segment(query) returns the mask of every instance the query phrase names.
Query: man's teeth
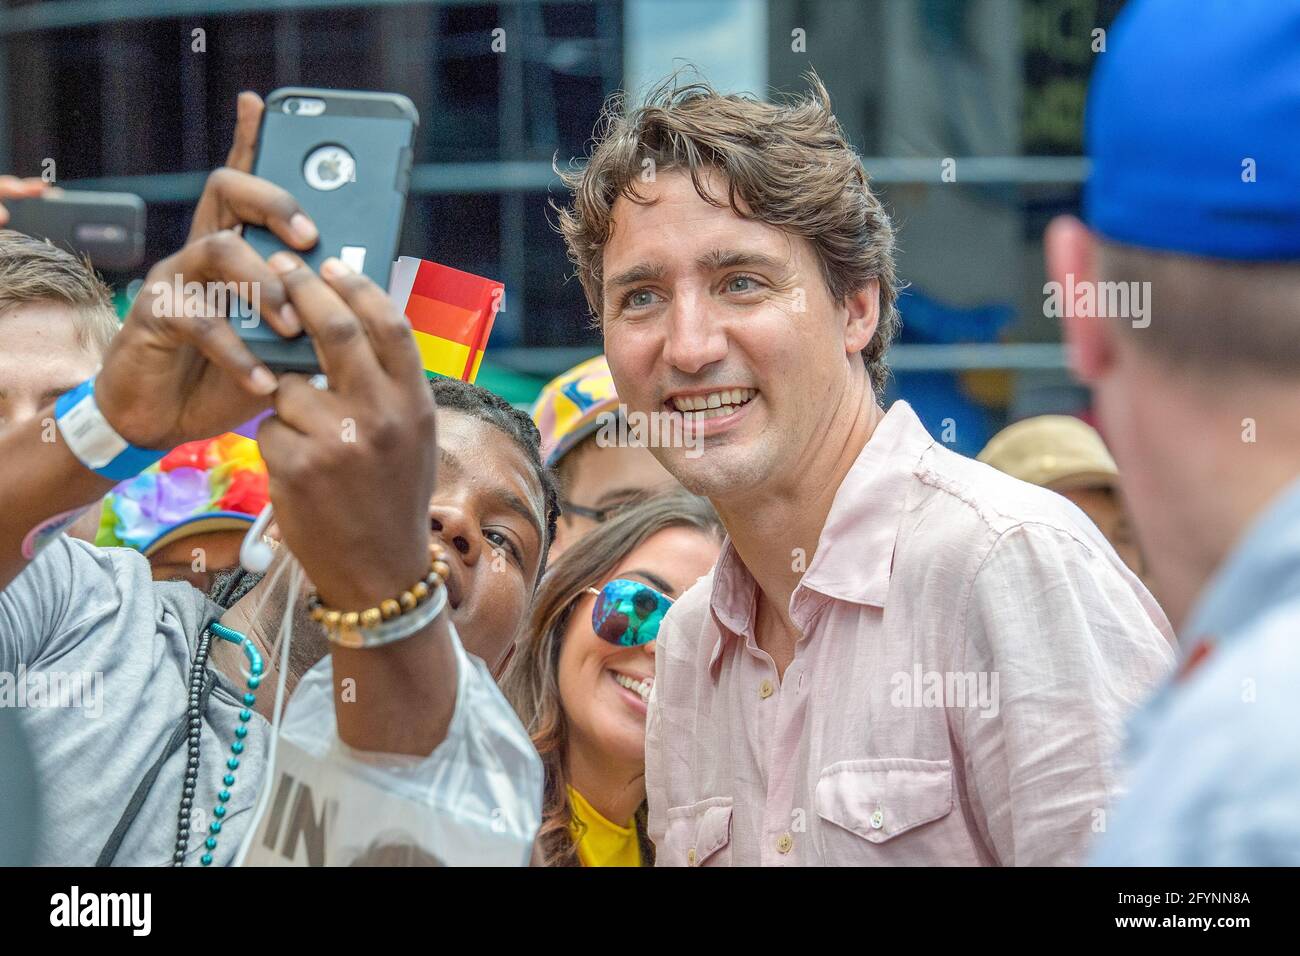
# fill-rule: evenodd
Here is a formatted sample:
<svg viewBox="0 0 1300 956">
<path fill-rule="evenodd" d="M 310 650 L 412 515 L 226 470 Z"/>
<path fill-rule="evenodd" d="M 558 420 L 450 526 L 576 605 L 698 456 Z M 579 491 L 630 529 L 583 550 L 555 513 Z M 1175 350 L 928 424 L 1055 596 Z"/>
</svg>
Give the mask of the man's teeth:
<svg viewBox="0 0 1300 956">
<path fill-rule="evenodd" d="M 648 703 L 654 679 L 636 680 L 625 675 L 614 672 L 614 678 L 617 683 L 626 688 L 640 695 L 643 701 Z"/>
<path fill-rule="evenodd" d="M 729 415 L 748 402 L 756 395 L 756 390 L 749 388 L 734 388 L 701 395 L 683 396 L 673 397 L 672 402 L 677 411 L 687 414 L 689 419 L 699 422 Z"/>
</svg>

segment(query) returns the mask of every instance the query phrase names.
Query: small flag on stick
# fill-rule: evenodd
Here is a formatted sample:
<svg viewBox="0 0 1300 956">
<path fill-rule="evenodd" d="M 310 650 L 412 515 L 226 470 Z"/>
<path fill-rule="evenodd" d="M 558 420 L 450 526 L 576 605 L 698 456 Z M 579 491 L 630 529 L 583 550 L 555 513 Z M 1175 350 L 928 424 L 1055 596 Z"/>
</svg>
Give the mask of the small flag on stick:
<svg viewBox="0 0 1300 956">
<path fill-rule="evenodd" d="M 389 294 L 402 309 L 411 326 L 426 372 L 471 382 L 475 380 L 494 321 L 504 297 L 504 284 L 432 262 L 409 257 L 401 257 L 394 266 Z"/>
</svg>

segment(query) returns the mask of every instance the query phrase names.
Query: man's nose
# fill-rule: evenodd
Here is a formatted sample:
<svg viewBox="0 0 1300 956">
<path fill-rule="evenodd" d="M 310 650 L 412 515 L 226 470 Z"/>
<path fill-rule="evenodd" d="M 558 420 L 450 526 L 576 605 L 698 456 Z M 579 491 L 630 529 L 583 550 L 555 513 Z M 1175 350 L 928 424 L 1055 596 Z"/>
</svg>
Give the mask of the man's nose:
<svg viewBox="0 0 1300 956">
<path fill-rule="evenodd" d="M 686 293 L 675 298 L 670 306 L 669 326 L 664 344 L 664 359 L 667 364 L 689 375 L 695 374 L 726 357 L 728 345 L 725 332 L 713 314 L 708 297 Z"/>
<path fill-rule="evenodd" d="M 452 506 L 450 507 L 431 507 L 430 512 L 430 525 L 432 535 L 438 538 L 447 546 L 455 551 L 466 565 L 473 565 L 479 558 L 481 551 L 481 541 L 470 515 L 463 508 Z"/>
<path fill-rule="evenodd" d="M 36 417 L 40 409 L 33 402 L 29 402 L 19 398 L 0 406 L 0 420 L 10 426 L 23 423 Z"/>
</svg>

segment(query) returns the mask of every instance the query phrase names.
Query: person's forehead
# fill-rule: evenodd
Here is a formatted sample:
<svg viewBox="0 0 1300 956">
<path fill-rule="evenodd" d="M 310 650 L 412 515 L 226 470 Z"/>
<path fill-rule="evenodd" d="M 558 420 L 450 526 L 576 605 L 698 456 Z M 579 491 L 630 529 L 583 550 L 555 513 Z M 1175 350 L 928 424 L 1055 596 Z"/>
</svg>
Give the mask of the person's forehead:
<svg viewBox="0 0 1300 956">
<path fill-rule="evenodd" d="M 65 391 L 94 373 L 100 359 L 93 351 L 82 346 L 77 338 L 76 323 L 71 305 L 52 302 L 30 302 L 14 306 L 0 314 L 0 400 L 9 397 L 12 390 L 37 393 Z"/>
<path fill-rule="evenodd" d="M 706 566 L 715 558 L 722 545 L 719 540 L 699 528 L 687 526 L 676 526 L 658 530 L 645 540 L 618 564 L 610 578 L 627 577 L 643 579 L 661 591 L 663 584 L 667 584 L 671 593 L 677 596 L 694 584 L 705 567 L 695 567 L 702 560 Z"/>
<path fill-rule="evenodd" d="M 1087 505 L 1094 507 L 1118 507 L 1118 502 L 1112 489 L 1106 486 L 1093 486 L 1089 485 L 1065 490 L 1060 493 L 1082 506 Z"/>
<path fill-rule="evenodd" d="M 54 300 L 38 300 L 19 303 L 0 313 L 0 334 L 4 339 L 6 348 L 12 348 L 15 344 L 23 342 L 39 342 L 71 351 L 90 353 L 77 342 L 77 313 L 72 305 Z"/>
<path fill-rule="evenodd" d="M 591 441 L 579 449 L 566 490 L 566 497 L 588 506 L 597 506 L 600 499 L 612 492 L 631 491 L 645 491 L 673 485 L 673 479 L 647 448 L 625 445 L 602 446 Z"/>
<path fill-rule="evenodd" d="M 612 209 L 612 231 L 603 251 L 605 274 L 610 276 L 619 266 L 615 263 L 650 248 L 665 254 L 690 250 L 692 255 L 700 248 L 724 239 L 728 244 L 737 243 L 776 254 L 788 254 L 793 236 L 760 220 L 743 217 L 727 203 L 728 185 L 722 174 L 710 169 L 702 173 L 701 180 L 707 192 L 722 204 L 714 205 L 699 195 L 689 173 L 684 170 L 671 170 L 659 174 L 652 184 L 637 184 L 637 193 L 649 203 L 637 202 L 620 195 Z"/>
<path fill-rule="evenodd" d="M 534 469 L 522 450 L 511 437 L 493 425 L 471 414 L 454 409 L 439 409 L 437 415 L 437 442 L 444 455 L 439 470 L 438 488 L 446 487 L 444 479 L 449 482 L 472 481 L 522 498 L 535 513 L 536 519 L 544 533 L 545 517 L 542 490 Z M 449 458 L 463 467 L 460 475 L 444 466 Z"/>
<path fill-rule="evenodd" d="M 151 563 L 158 565 L 178 563 L 191 564 L 197 551 L 204 555 L 207 564 L 213 568 L 238 563 L 238 551 L 246 532 L 235 530 L 226 530 L 190 535 L 170 542 L 150 556 Z"/>
</svg>

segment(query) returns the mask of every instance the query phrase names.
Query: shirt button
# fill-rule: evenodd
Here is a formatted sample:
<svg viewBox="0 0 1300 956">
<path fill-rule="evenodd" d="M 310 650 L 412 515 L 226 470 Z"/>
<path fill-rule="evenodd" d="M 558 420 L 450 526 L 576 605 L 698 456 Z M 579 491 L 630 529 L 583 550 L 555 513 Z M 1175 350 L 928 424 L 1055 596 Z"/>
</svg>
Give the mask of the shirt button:
<svg viewBox="0 0 1300 956">
<path fill-rule="evenodd" d="M 873 829 L 881 829 L 883 826 L 883 812 L 878 809 L 870 816 L 870 824 Z"/>
<path fill-rule="evenodd" d="M 688 849 L 687 856 L 687 865 L 693 867 L 696 861 L 696 849 L 692 847 Z"/>
<path fill-rule="evenodd" d="M 765 679 L 760 683 L 759 690 L 759 695 L 761 699 L 767 699 L 773 694 L 773 686 L 769 680 Z"/>
<path fill-rule="evenodd" d="M 776 848 L 779 853 L 784 854 L 789 853 L 793 845 L 793 839 L 789 833 L 783 833 L 778 839 L 776 843 Z"/>
</svg>

